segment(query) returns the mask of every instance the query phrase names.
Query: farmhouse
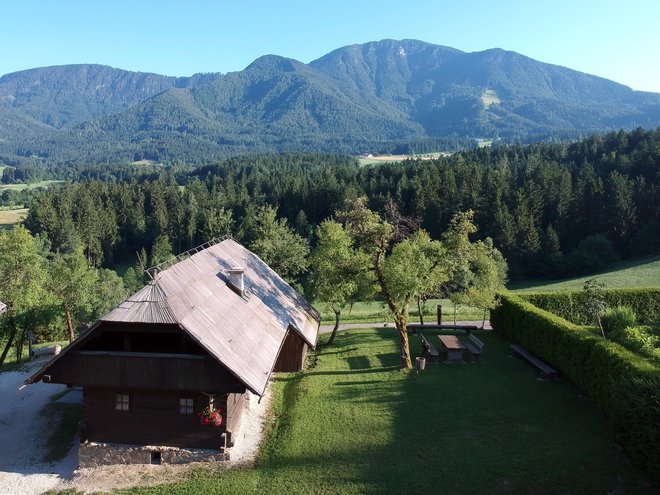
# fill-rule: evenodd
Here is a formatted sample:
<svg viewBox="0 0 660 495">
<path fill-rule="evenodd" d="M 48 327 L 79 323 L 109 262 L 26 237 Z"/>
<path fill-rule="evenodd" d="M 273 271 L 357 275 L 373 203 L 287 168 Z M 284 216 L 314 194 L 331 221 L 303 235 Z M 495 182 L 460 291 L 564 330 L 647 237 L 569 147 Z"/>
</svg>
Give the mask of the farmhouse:
<svg viewBox="0 0 660 495">
<path fill-rule="evenodd" d="M 257 256 L 231 238 L 196 249 L 150 271 L 152 281 L 99 320 L 93 327 L 26 381 L 26 385 L 39 381 L 83 386 L 83 409 L 79 460 L 82 466 L 108 462 L 186 462 L 191 460 L 227 458 L 250 395 L 262 396 L 273 371 L 301 371 L 308 346 L 315 347 L 319 326 L 319 313 Z"/>
</svg>

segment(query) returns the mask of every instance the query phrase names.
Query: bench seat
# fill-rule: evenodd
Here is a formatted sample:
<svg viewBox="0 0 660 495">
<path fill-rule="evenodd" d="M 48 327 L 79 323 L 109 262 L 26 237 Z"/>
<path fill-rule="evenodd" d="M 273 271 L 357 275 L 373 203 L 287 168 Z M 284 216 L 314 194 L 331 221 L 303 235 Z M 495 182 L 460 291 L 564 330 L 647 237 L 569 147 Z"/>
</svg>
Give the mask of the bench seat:
<svg viewBox="0 0 660 495">
<path fill-rule="evenodd" d="M 510 347 L 512 350 L 514 355 L 522 358 L 537 368 L 540 372 L 540 377 L 544 379 L 555 379 L 559 374 L 556 370 L 522 347 L 516 344 L 511 344 Z"/>
</svg>

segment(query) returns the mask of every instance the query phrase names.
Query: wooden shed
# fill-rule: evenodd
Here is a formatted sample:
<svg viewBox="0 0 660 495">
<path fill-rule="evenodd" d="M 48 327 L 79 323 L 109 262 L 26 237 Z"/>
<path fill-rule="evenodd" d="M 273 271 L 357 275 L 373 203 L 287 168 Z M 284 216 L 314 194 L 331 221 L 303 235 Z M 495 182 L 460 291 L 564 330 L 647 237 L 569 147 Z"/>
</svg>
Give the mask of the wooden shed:
<svg viewBox="0 0 660 495">
<path fill-rule="evenodd" d="M 153 280 L 119 305 L 29 379 L 26 384 L 42 381 L 82 386 L 84 411 L 81 441 L 138 445 L 221 450 L 232 445 L 246 404 L 247 391 L 262 396 L 273 371 L 298 371 L 302 368 L 308 346 L 315 346 L 319 328 L 319 313 L 256 255 L 230 238 L 189 254 L 162 270 L 152 272 Z M 210 404 L 222 411 L 221 426 L 210 426 L 200 421 L 199 412 Z"/>
</svg>

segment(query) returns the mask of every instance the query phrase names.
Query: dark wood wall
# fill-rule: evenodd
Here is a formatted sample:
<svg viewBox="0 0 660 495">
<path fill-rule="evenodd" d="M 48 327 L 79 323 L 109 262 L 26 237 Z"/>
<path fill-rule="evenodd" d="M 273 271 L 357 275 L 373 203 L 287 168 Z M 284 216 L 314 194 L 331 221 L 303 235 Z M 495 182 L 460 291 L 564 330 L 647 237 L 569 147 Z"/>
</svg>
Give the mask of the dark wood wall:
<svg viewBox="0 0 660 495">
<path fill-rule="evenodd" d="M 231 394 L 218 397 L 215 401 L 215 405 L 223 409 L 223 424 L 218 427 L 202 425 L 197 414 L 199 410 L 208 405 L 208 396 L 197 393 L 143 391 L 136 390 L 88 388 L 84 388 L 84 424 L 83 439 L 95 442 L 162 446 L 160 445 L 188 448 L 220 449 L 223 445 L 222 433 L 226 433 L 229 439 L 235 433 L 245 408 L 245 394 Z M 194 414 L 181 414 L 179 408 L 179 398 L 194 398 Z M 122 411 L 115 408 L 117 393 L 129 394 L 129 411 Z"/>
<path fill-rule="evenodd" d="M 302 370 L 308 347 L 304 340 L 294 330 L 290 329 L 287 334 L 283 343 L 274 368 L 274 372 L 294 372 Z"/>
</svg>

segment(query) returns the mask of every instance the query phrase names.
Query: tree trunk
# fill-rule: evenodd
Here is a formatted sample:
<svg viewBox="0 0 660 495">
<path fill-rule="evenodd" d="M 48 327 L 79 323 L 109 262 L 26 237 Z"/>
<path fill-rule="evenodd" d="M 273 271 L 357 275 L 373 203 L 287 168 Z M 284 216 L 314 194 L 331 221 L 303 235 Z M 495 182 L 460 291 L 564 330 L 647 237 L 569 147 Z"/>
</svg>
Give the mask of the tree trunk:
<svg viewBox="0 0 660 495">
<path fill-rule="evenodd" d="M 600 330 L 602 336 L 605 340 L 607 338 L 604 329 L 600 316 L 597 316 L 597 320 L 598 326 Z"/>
<path fill-rule="evenodd" d="M 65 309 L 66 316 L 68 329 L 69 333 L 69 339 L 70 343 L 72 343 L 74 339 L 74 333 L 71 315 L 70 311 Z"/>
<path fill-rule="evenodd" d="M 423 327 L 424 324 L 423 313 L 423 306 L 421 303 L 421 297 L 419 296 L 417 296 L 417 303 L 419 315 L 420 323 Z"/>
<path fill-rule="evenodd" d="M 412 369 L 412 363 L 409 348 L 409 342 L 407 330 L 406 325 L 406 321 L 405 316 L 399 314 L 395 316 L 396 327 L 399 335 L 400 348 L 401 356 L 401 364 L 402 368 Z"/>
<path fill-rule="evenodd" d="M 12 347 L 15 336 L 16 336 L 17 330 L 16 324 L 13 317 L 9 316 L 7 320 L 7 325 L 9 326 L 10 330 L 9 338 L 7 342 L 0 358 L 0 366 L 3 364 L 11 347 Z"/>
<path fill-rule="evenodd" d="M 341 310 L 332 308 L 335 314 L 335 325 L 333 329 L 330 337 L 326 345 L 328 346 L 332 345 L 334 341 L 339 328 Z"/>
<path fill-rule="evenodd" d="M 394 319 L 398 334 L 401 353 L 401 363 L 403 369 L 412 369 L 412 364 L 410 356 L 409 343 L 406 325 L 406 316 L 398 309 L 394 299 L 391 294 L 387 285 L 380 261 L 381 255 L 384 253 L 380 251 L 374 255 L 374 270 L 383 296 L 391 312 Z"/>
<path fill-rule="evenodd" d="M 482 330 L 485 326 L 485 322 L 488 310 L 489 309 L 484 309 L 484 311 L 482 323 Z"/>
<path fill-rule="evenodd" d="M 456 326 L 457 322 L 457 305 L 458 304 L 454 303 L 453 308 L 454 309 L 453 316 L 454 326 Z"/>
</svg>

